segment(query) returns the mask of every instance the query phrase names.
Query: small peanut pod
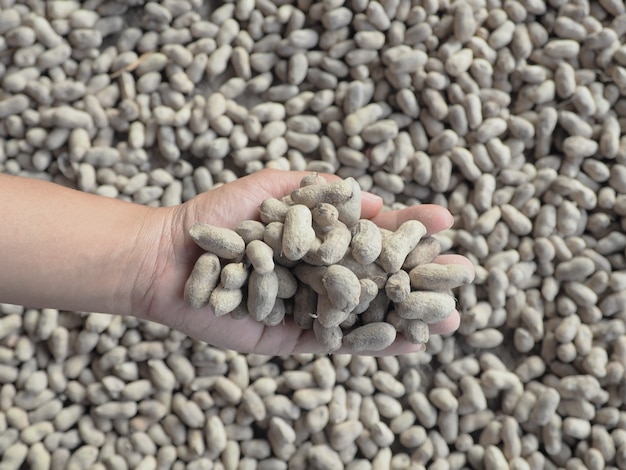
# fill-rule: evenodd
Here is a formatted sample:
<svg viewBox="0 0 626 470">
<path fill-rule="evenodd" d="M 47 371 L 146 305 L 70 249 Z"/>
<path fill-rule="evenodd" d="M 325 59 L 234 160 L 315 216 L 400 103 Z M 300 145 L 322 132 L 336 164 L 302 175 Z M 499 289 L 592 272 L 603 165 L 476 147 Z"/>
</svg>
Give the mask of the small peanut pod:
<svg viewBox="0 0 626 470">
<path fill-rule="evenodd" d="M 331 204 L 325 203 L 319 203 L 311 210 L 314 226 L 319 237 L 321 236 L 329 230 L 337 223 L 339 215 L 337 208 Z"/>
<path fill-rule="evenodd" d="M 234 231 L 226 228 L 213 226 L 208 224 L 198 224 L 192 226 L 189 232 L 195 243 L 208 252 L 212 253 L 223 259 L 234 259 L 243 255 L 245 250 L 245 243 L 242 237 Z"/>
<path fill-rule="evenodd" d="M 328 267 L 322 278 L 322 282 L 326 290 L 331 304 L 337 309 L 350 312 L 358 305 L 361 291 L 361 286 L 358 277 L 346 267 L 339 265 L 333 265 Z"/>
<path fill-rule="evenodd" d="M 185 284 L 184 291 L 184 300 L 191 308 L 198 309 L 207 305 L 211 294 L 218 282 L 220 275 L 220 262 L 218 257 L 212 253 L 204 253 L 198 258 L 190 275 Z"/>
<path fill-rule="evenodd" d="M 370 303 L 368 307 L 361 315 L 361 321 L 365 324 L 385 321 L 390 302 L 384 290 L 380 290 L 376 296 Z"/>
<path fill-rule="evenodd" d="M 290 205 L 282 201 L 275 198 L 268 198 L 263 201 L 260 206 L 259 213 L 260 218 L 263 223 L 268 224 L 272 222 L 284 222 L 287 212 L 290 207 Z"/>
<path fill-rule="evenodd" d="M 403 269 L 409 271 L 413 268 L 420 265 L 432 262 L 441 252 L 441 245 L 437 239 L 431 236 L 424 236 L 417 245 L 407 256 L 403 265 Z"/>
<path fill-rule="evenodd" d="M 235 230 L 243 239 L 246 244 L 253 240 L 263 240 L 264 235 L 265 231 L 265 225 L 259 221 L 253 220 L 246 220 L 241 222 Z"/>
<path fill-rule="evenodd" d="M 421 320 L 429 324 L 438 322 L 448 317 L 455 310 L 455 298 L 448 294 L 440 292 L 418 291 L 412 291 L 405 301 L 396 304 L 396 313 L 403 318 L 413 320 Z"/>
<path fill-rule="evenodd" d="M 283 299 L 287 299 L 292 298 L 295 294 L 298 286 L 298 282 L 292 273 L 286 268 L 282 266 L 276 264 L 274 271 L 278 278 L 278 282 L 279 286 L 278 290 L 277 297 Z"/>
<path fill-rule="evenodd" d="M 275 326 L 281 323 L 284 319 L 286 311 L 286 306 L 284 300 L 280 298 L 277 298 L 271 311 L 267 317 L 263 321 L 264 324 L 268 326 Z"/>
<path fill-rule="evenodd" d="M 209 300 L 209 304 L 216 316 L 222 316 L 231 312 L 239 306 L 243 299 L 243 294 L 240 288 L 232 289 L 228 289 L 218 286 L 212 292 Z"/>
<path fill-rule="evenodd" d="M 351 183 L 345 180 L 341 180 L 321 185 L 311 185 L 302 187 L 295 190 L 291 193 L 291 197 L 295 204 L 302 204 L 311 209 L 320 203 L 328 203 L 336 206 L 349 200 L 353 195 L 353 187 Z"/>
<path fill-rule="evenodd" d="M 315 185 L 323 185 L 327 184 L 327 180 L 318 173 L 315 172 L 311 174 L 303 177 L 300 182 L 300 187 Z"/>
<path fill-rule="evenodd" d="M 406 271 L 400 270 L 390 276 L 387 280 L 385 287 L 385 291 L 390 300 L 395 303 L 403 302 L 408 296 L 411 290 L 411 284 L 409 275 Z"/>
<path fill-rule="evenodd" d="M 315 232 L 312 226 L 312 217 L 311 212 L 307 206 L 299 204 L 290 207 L 286 215 L 283 229 L 282 248 L 282 254 L 288 259 L 294 261 L 301 259 L 310 249 L 316 237 Z"/>
<path fill-rule="evenodd" d="M 314 320 L 313 325 L 314 334 L 318 342 L 329 352 L 335 351 L 341 347 L 342 343 L 343 333 L 340 327 L 338 326 L 330 328 L 326 328 L 321 325 L 318 320 Z"/>
<path fill-rule="evenodd" d="M 424 344 L 428 342 L 429 338 L 429 325 L 421 320 L 411 320 L 405 319 L 397 315 L 396 311 L 390 311 L 387 316 L 387 321 L 391 324 L 404 336 L 406 340 L 414 344 Z"/>
<path fill-rule="evenodd" d="M 294 296 L 294 310 L 293 317 L 296 324 L 303 329 L 309 329 L 313 328 L 313 323 L 314 317 L 317 307 L 317 294 L 310 286 L 300 283 Z"/>
<path fill-rule="evenodd" d="M 349 316 L 350 312 L 338 309 L 333 306 L 328 297 L 324 295 L 319 295 L 317 303 L 317 321 L 325 328 L 332 328 L 341 325 Z"/>
<path fill-rule="evenodd" d="M 378 287 L 374 281 L 370 279 L 367 278 L 359 280 L 361 287 L 361 291 L 359 299 L 359 304 L 353 309 L 353 313 L 360 314 L 364 312 L 369 308 L 370 304 L 377 295 L 379 291 Z"/>
<path fill-rule="evenodd" d="M 373 221 L 365 219 L 360 219 L 352 229 L 351 252 L 352 256 L 359 264 L 368 265 L 374 262 L 380 254 L 382 247 L 382 239 L 380 230 Z"/>
<path fill-rule="evenodd" d="M 248 291 L 247 304 L 249 315 L 257 321 L 263 321 L 271 312 L 277 297 L 278 289 L 278 278 L 275 272 L 271 272 L 266 274 L 262 274 L 252 271 L 249 278 L 248 285 Z"/>
<path fill-rule="evenodd" d="M 265 228 L 265 232 L 263 236 L 263 241 L 272 248 L 274 255 L 274 261 L 286 267 L 292 267 L 296 265 L 297 261 L 288 260 L 287 258 L 282 255 L 282 243 L 284 224 L 280 222 L 270 222 Z"/>
<path fill-rule="evenodd" d="M 252 240 L 246 247 L 245 251 L 248 259 L 257 273 L 262 274 L 266 274 L 274 270 L 275 266 L 273 258 L 273 249 L 267 244 L 260 240 Z"/>
<path fill-rule="evenodd" d="M 347 254 L 351 239 L 351 234 L 349 229 L 341 222 L 337 222 L 334 227 L 324 234 L 322 243 L 312 251 L 311 255 L 315 260 L 319 260 L 320 264 L 329 266 L 337 263 Z"/>
<path fill-rule="evenodd" d="M 243 263 L 228 263 L 222 268 L 220 276 L 220 286 L 225 289 L 240 289 L 244 285 L 248 278 L 249 273 Z"/>
<path fill-rule="evenodd" d="M 303 284 L 313 289 L 317 294 L 326 295 L 326 289 L 323 284 L 322 279 L 328 268 L 324 266 L 311 266 L 304 263 L 300 263 L 292 270 L 297 279 Z"/>
<path fill-rule="evenodd" d="M 344 223 L 347 227 L 351 228 L 359 221 L 361 214 L 361 189 L 358 182 L 353 177 L 349 177 L 344 181 L 352 187 L 352 195 L 348 200 L 336 204 L 339 215 L 339 220 Z"/>
<path fill-rule="evenodd" d="M 452 289 L 467 284 L 472 281 L 473 277 L 471 270 L 467 267 L 463 265 L 452 264 L 448 265 L 443 265 L 432 263 L 416 266 L 409 273 L 411 287 L 417 290 L 424 290 L 443 291 Z"/>
<path fill-rule="evenodd" d="M 400 270 L 408 254 L 416 247 L 420 240 L 427 232 L 425 226 L 420 222 L 416 220 L 408 220 L 401 224 L 396 231 L 383 237 L 381 253 L 377 261 L 387 273 L 394 273 Z"/>
<path fill-rule="evenodd" d="M 380 351 L 390 346 L 396 340 L 396 330 L 394 326 L 386 322 L 374 322 L 356 328 L 344 336 L 343 341 L 344 346 L 355 352 L 370 351 Z"/>
</svg>

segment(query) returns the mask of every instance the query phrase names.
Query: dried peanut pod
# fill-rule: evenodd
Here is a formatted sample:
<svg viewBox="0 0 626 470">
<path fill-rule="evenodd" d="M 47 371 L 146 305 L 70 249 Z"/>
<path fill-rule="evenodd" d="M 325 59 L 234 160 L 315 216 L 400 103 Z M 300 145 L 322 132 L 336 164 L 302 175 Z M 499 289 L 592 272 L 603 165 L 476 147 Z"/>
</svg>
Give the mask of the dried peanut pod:
<svg viewBox="0 0 626 470">
<path fill-rule="evenodd" d="M 265 231 L 265 226 L 262 222 L 255 220 L 245 220 L 240 223 L 235 230 L 242 238 L 246 244 L 250 243 L 253 240 L 263 240 L 264 235 Z"/>
<path fill-rule="evenodd" d="M 317 310 L 316 308 L 317 321 L 325 328 L 330 328 L 338 326 L 348 318 L 350 312 L 338 309 L 334 307 L 327 296 L 323 295 L 319 295 L 317 301 Z"/>
<path fill-rule="evenodd" d="M 293 273 L 300 282 L 312 288 L 317 294 L 326 295 L 326 289 L 322 281 L 322 279 L 328 268 L 324 266 L 311 266 L 304 263 L 300 263 L 293 268 Z"/>
<path fill-rule="evenodd" d="M 233 259 L 243 256 L 245 249 L 245 243 L 241 236 L 234 231 L 226 228 L 213 226 L 209 224 L 201 224 L 199 223 L 192 226 L 189 233 L 195 243 L 208 252 L 214 254 L 223 259 Z"/>
<path fill-rule="evenodd" d="M 307 206 L 299 204 L 290 207 L 286 215 L 283 229 L 282 246 L 282 255 L 288 259 L 293 261 L 301 259 L 310 249 L 312 244 L 316 237 L 315 232 L 312 226 L 312 217 L 311 212 Z"/>
<path fill-rule="evenodd" d="M 409 274 L 405 271 L 401 270 L 388 277 L 385 287 L 385 291 L 390 300 L 395 303 L 402 302 L 407 298 L 411 290 L 411 284 Z"/>
<path fill-rule="evenodd" d="M 348 314 L 348 315 L 344 321 L 339 325 L 343 332 L 344 331 L 353 328 L 356 324 L 359 318 L 357 312 L 353 311 Z"/>
<path fill-rule="evenodd" d="M 257 321 L 263 321 L 271 312 L 277 297 L 278 287 L 278 278 L 275 272 L 271 272 L 263 275 L 253 271 L 250 275 L 248 285 L 247 308 L 250 316 Z"/>
<path fill-rule="evenodd" d="M 373 263 L 364 266 L 356 261 L 349 252 L 338 264 L 339 264 L 347 268 L 351 271 L 360 279 L 370 279 L 375 282 L 379 289 L 383 289 L 385 285 L 388 275 L 380 265 Z"/>
<path fill-rule="evenodd" d="M 327 352 L 333 352 L 340 348 L 342 344 L 343 333 L 340 327 L 325 328 L 320 324 L 318 320 L 314 320 L 313 324 L 313 328 L 317 341 L 323 346 L 324 346 Z"/>
<path fill-rule="evenodd" d="M 370 303 L 368 307 L 361 315 L 361 319 L 364 324 L 379 322 L 381 322 L 385 320 L 390 303 L 391 303 L 384 290 L 380 290 L 376 296 Z"/>
<path fill-rule="evenodd" d="M 313 322 L 316 310 L 317 310 L 317 294 L 310 286 L 300 283 L 299 282 L 294 298 L 294 310 L 293 317 L 296 324 L 303 329 L 309 329 L 313 328 Z"/>
<path fill-rule="evenodd" d="M 361 286 L 358 277 L 346 267 L 339 265 L 332 265 L 327 268 L 322 278 L 322 282 L 325 288 L 331 304 L 337 309 L 349 312 L 353 310 L 359 303 L 359 299 L 361 290 Z"/>
<path fill-rule="evenodd" d="M 242 300 L 238 306 L 232 311 L 229 314 L 231 318 L 236 320 L 243 319 L 248 317 L 247 303 L 245 295 L 244 296 Z"/>
<path fill-rule="evenodd" d="M 207 305 L 211 294 L 218 282 L 221 268 L 219 259 L 214 253 L 204 253 L 198 258 L 190 275 L 185 284 L 184 291 L 184 300 L 191 308 L 198 309 Z"/>
<path fill-rule="evenodd" d="M 243 294 L 240 288 L 228 289 L 218 286 L 212 292 L 209 300 L 209 304 L 216 316 L 222 316 L 231 312 L 237 308 L 243 299 Z"/>
<path fill-rule="evenodd" d="M 356 328 L 344 336 L 343 341 L 344 346 L 354 352 L 373 351 L 380 351 L 390 346 L 396 340 L 396 329 L 390 323 L 384 322 L 374 322 Z"/>
<path fill-rule="evenodd" d="M 396 313 L 401 317 L 407 319 L 414 320 L 418 319 L 430 324 L 438 322 L 448 317 L 455 310 L 455 299 L 447 293 L 423 291 L 412 291 L 405 301 L 396 304 Z"/>
<path fill-rule="evenodd" d="M 325 233 L 322 242 L 319 247 L 316 248 L 314 254 L 321 264 L 329 266 L 338 263 L 347 253 L 351 240 L 351 234 L 349 229 L 341 222 L 337 222 L 332 229 Z"/>
<path fill-rule="evenodd" d="M 253 266 L 254 270 L 260 274 L 265 274 L 273 271 L 275 266 L 273 258 L 274 254 L 272 248 L 266 243 L 260 240 L 252 240 L 246 247 L 245 252 L 247 258 Z"/>
<path fill-rule="evenodd" d="M 260 206 L 259 213 L 261 221 L 266 224 L 273 222 L 284 222 L 287 212 L 291 206 L 282 201 L 275 198 L 268 198 L 263 201 Z"/>
<path fill-rule="evenodd" d="M 409 271 L 413 268 L 420 265 L 432 262 L 441 252 L 441 245 L 435 237 L 431 236 L 426 236 L 421 239 L 417 245 L 407 256 L 403 265 L 403 269 Z"/>
<path fill-rule="evenodd" d="M 359 279 L 361 287 L 361 291 L 359 299 L 359 304 L 353 309 L 353 313 L 357 314 L 361 314 L 369 308 L 370 304 L 374 298 L 378 295 L 379 289 L 375 282 L 370 279 L 366 278 L 364 279 Z"/>
<path fill-rule="evenodd" d="M 276 300 L 272 309 L 268 316 L 263 320 L 263 323 L 268 326 L 275 326 L 283 322 L 285 316 L 286 310 L 286 306 L 284 300 L 280 298 L 276 298 Z"/>
<path fill-rule="evenodd" d="M 380 230 L 373 221 L 365 219 L 361 219 L 352 227 L 351 253 L 352 257 L 360 264 L 364 265 L 368 265 L 374 262 L 380 254 L 382 247 L 382 238 Z"/>
<path fill-rule="evenodd" d="M 472 281 L 473 277 L 471 270 L 467 267 L 463 265 L 452 264 L 448 265 L 442 265 L 434 263 L 429 263 L 414 267 L 409 273 L 411 287 L 417 290 L 435 290 L 440 291 L 449 290 L 467 284 Z"/>
<path fill-rule="evenodd" d="M 408 220 L 401 224 L 396 231 L 383 237 L 381 253 L 377 261 L 387 273 L 394 273 L 400 270 L 408 254 L 416 247 L 420 240 L 427 232 L 425 226 L 420 222 L 416 220 Z"/>
<path fill-rule="evenodd" d="M 328 203 L 319 203 L 311 211 L 316 233 L 321 237 L 337 223 L 339 215 L 339 213 L 336 207 Z"/>
<path fill-rule="evenodd" d="M 292 298 L 295 294 L 298 286 L 298 283 L 294 275 L 286 268 L 277 264 L 274 269 L 274 270 L 278 278 L 278 283 L 279 285 L 278 290 L 277 297 L 284 299 Z"/>
<path fill-rule="evenodd" d="M 348 177 L 344 181 L 350 185 L 352 189 L 352 195 L 346 201 L 338 203 L 336 205 L 339 215 L 339 220 L 345 224 L 349 228 L 353 227 L 359 220 L 361 215 L 361 207 L 362 201 L 360 184 L 352 177 Z"/>
<path fill-rule="evenodd" d="M 311 209 L 320 203 L 328 203 L 336 206 L 349 200 L 353 195 L 353 187 L 351 183 L 345 180 L 331 182 L 323 185 L 311 185 L 302 187 L 295 190 L 291 193 L 291 197 L 295 204 L 302 204 Z"/>
<path fill-rule="evenodd" d="M 327 184 L 327 180 L 318 173 L 316 171 L 311 174 L 303 177 L 300 182 L 300 187 L 315 185 L 323 185 Z"/>
<path fill-rule="evenodd" d="M 421 320 L 410 320 L 401 317 L 393 310 L 388 313 L 386 320 L 391 324 L 404 336 L 406 340 L 414 344 L 424 344 L 428 342 L 429 338 L 429 328 L 428 324 Z"/>
<path fill-rule="evenodd" d="M 220 286 L 225 289 L 240 289 L 247 281 L 249 272 L 243 263 L 228 263 L 222 268 L 220 276 Z"/>
</svg>

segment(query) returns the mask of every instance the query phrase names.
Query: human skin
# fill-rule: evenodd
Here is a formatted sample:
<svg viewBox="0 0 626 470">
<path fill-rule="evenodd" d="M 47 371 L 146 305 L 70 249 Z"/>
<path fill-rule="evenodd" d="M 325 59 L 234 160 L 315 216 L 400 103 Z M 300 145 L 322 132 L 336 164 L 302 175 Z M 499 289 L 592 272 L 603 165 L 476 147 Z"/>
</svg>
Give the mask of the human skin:
<svg viewBox="0 0 626 470">
<path fill-rule="evenodd" d="M 323 353 L 312 332 L 303 330 L 289 319 L 279 326 L 267 327 L 250 319 L 233 320 L 230 316 L 215 317 L 209 307 L 193 311 L 183 301 L 183 287 L 195 262 L 202 251 L 189 236 L 189 228 L 195 223 L 206 223 L 234 229 L 242 220 L 258 218 L 258 207 L 265 198 L 284 196 L 296 188 L 306 172 L 263 170 L 199 195 L 183 204 L 173 207 L 155 208 L 89 194 L 42 181 L 0 174 L 0 267 L 0 302 L 17 304 L 35 308 L 55 308 L 69 311 L 106 313 L 132 316 L 164 324 L 197 339 L 225 349 L 269 355 L 283 355 L 295 353 Z M 433 205 L 415 206 L 398 211 L 381 212 L 383 202 L 376 196 L 363 192 L 362 217 L 371 219 L 380 226 L 392 230 L 407 219 L 421 220 L 430 235 L 449 228 L 454 220 L 445 208 Z M 454 312 L 449 318 L 431 327 L 431 334 L 446 334 L 457 330 L 460 321 L 458 312 Z M 376 355 L 398 354 L 418 351 L 421 347 L 399 338 L 392 346 Z M 473 269 L 471 262 L 462 255 L 448 254 L 438 256 L 435 262 L 463 264 Z"/>
</svg>

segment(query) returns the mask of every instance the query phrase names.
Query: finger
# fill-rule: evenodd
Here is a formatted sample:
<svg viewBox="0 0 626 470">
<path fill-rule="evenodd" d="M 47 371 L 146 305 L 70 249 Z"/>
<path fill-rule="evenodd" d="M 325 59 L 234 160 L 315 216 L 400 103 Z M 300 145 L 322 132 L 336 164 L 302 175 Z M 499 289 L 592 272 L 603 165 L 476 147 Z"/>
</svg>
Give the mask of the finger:
<svg viewBox="0 0 626 470">
<path fill-rule="evenodd" d="M 372 219 L 378 226 L 390 230 L 396 230 L 399 225 L 408 220 L 418 220 L 424 224 L 429 234 L 437 233 L 451 227 L 454 221 L 453 217 L 447 209 L 441 206 L 430 204 L 422 204 L 424 205 L 411 206 L 400 210 L 394 211 L 382 212 Z"/>
<path fill-rule="evenodd" d="M 429 331 L 431 335 L 436 335 L 447 334 L 451 333 L 455 331 L 459 328 L 460 322 L 460 316 L 459 312 L 455 310 L 450 316 L 443 320 L 435 324 L 429 326 Z"/>
</svg>

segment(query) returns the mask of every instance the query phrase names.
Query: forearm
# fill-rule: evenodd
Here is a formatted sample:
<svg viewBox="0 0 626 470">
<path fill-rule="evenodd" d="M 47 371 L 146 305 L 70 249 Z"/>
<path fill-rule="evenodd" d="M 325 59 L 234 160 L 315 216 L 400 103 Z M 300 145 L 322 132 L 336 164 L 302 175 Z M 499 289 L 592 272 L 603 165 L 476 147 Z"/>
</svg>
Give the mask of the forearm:
<svg viewBox="0 0 626 470">
<path fill-rule="evenodd" d="M 133 292 L 144 277 L 143 272 L 150 269 L 150 258 L 138 246 L 150 250 L 157 246 L 159 234 L 154 233 L 155 224 L 150 224 L 157 209 L 88 194 L 46 182 L 0 174 L 0 302 L 37 307 L 48 307 L 76 311 L 89 311 L 124 314 L 132 314 Z"/>
</svg>

